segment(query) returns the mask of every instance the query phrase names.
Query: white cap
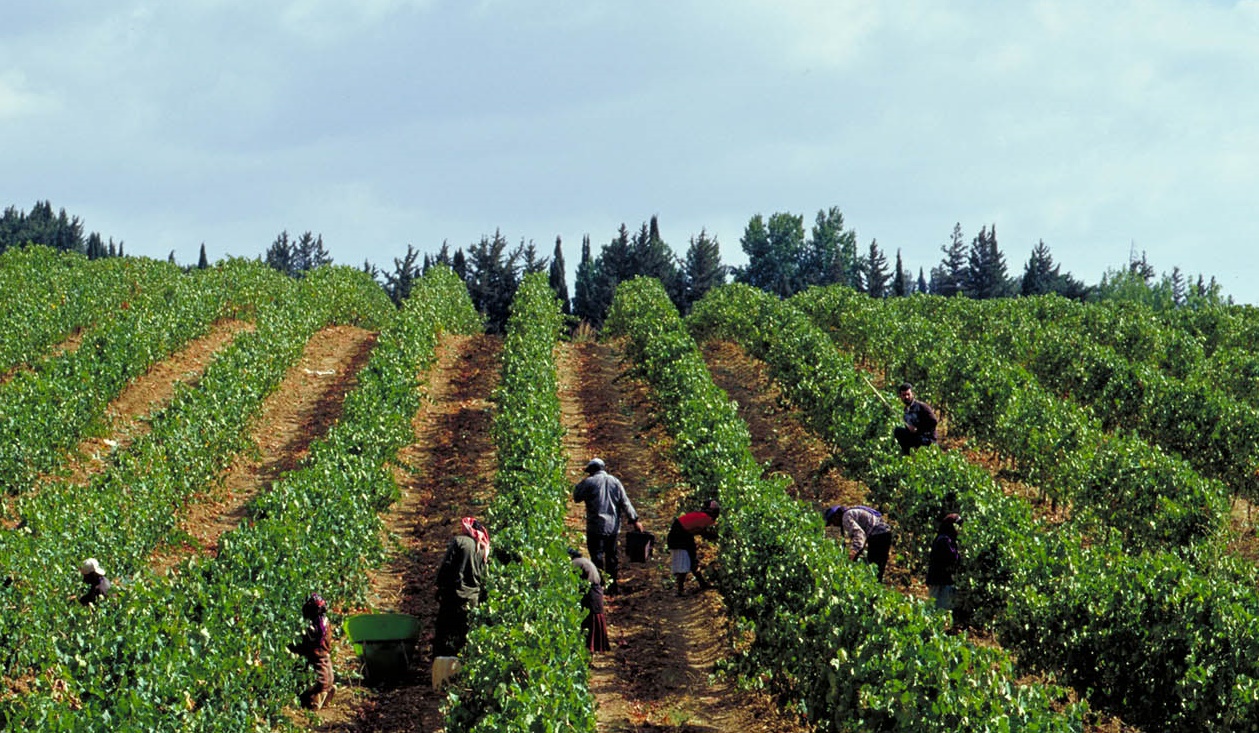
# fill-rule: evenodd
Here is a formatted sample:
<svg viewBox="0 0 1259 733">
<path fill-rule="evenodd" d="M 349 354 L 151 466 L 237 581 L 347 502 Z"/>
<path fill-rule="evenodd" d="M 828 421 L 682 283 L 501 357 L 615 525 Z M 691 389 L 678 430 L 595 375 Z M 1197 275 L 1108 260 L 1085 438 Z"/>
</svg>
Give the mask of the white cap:
<svg viewBox="0 0 1259 733">
<path fill-rule="evenodd" d="M 85 575 L 93 573 L 104 575 L 103 570 L 96 558 L 88 558 L 81 564 L 80 569 L 81 574 Z"/>
</svg>

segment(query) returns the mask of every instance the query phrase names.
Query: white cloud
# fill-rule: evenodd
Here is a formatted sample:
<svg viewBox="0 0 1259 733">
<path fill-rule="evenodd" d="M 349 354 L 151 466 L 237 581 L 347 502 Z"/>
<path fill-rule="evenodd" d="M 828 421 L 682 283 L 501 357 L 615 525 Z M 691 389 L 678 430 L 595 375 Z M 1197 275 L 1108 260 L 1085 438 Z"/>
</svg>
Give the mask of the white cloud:
<svg viewBox="0 0 1259 733">
<path fill-rule="evenodd" d="M 0 76 L 0 119 L 16 119 L 43 115 L 58 110 L 61 105 L 56 95 L 49 93 L 39 93 L 31 90 L 24 74 L 11 71 Z"/>
</svg>

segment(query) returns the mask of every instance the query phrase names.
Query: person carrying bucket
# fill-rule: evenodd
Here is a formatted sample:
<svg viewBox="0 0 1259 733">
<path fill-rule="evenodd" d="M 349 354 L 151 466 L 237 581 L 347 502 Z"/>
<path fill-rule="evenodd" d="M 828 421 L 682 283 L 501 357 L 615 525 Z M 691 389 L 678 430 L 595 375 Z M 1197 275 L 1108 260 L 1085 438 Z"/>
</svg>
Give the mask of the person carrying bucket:
<svg viewBox="0 0 1259 733">
<path fill-rule="evenodd" d="M 606 471 L 606 465 L 601 458 L 592 458 L 585 467 L 587 476 L 574 487 L 573 502 L 584 502 L 586 507 L 586 539 L 591 561 L 608 576 L 605 592 L 611 596 L 619 592 L 617 584 L 619 575 L 618 538 L 623 515 L 638 532 L 643 532 L 643 527 L 621 481 Z"/>
</svg>

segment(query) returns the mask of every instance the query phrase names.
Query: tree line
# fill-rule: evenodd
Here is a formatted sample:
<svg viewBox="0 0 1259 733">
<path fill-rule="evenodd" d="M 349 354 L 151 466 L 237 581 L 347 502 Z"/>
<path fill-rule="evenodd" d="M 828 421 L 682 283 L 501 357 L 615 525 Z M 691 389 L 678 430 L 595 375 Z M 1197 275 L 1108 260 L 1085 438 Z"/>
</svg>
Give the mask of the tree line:
<svg viewBox="0 0 1259 733">
<path fill-rule="evenodd" d="M 875 298 L 902 297 L 924 294 L 981 299 L 1057 294 L 1074 300 L 1137 300 L 1159 308 L 1231 303 L 1215 279 L 1189 278 L 1177 267 L 1159 278 L 1143 253 L 1131 252 L 1127 263 L 1107 271 L 1096 285 L 1087 285 L 1057 264 L 1043 239 L 1033 246 L 1020 276 L 1012 275 L 998 243 L 996 225 L 984 226 L 968 242 L 959 221 L 940 250 L 942 259 L 927 271 L 919 266 L 916 275 L 905 265 L 899 248 L 892 263 L 875 238 L 860 248 L 855 231 L 847 227 L 839 206 L 818 211 L 807 232 L 803 215 L 784 212 L 750 217 L 739 242 L 748 264 L 734 268 L 721 263 L 719 242 L 704 229 L 689 239 L 681 257 L 663 238 L 655 214 L 633 231 L 623 222 L 613 237 L 596 251 L 588 234 L 583 238 L 570 297 L 562 240 L 557 236 L 550 256 L 543 256 L 531 239 L 512 246 L 500 230 L 465 248 L 451 248 L 446 241 L 435 254 L 421 254 L 413 245 L 386 271 L 365 260 L 361 268 L 378 281 L 396 304 L 406 300 L 415 282 L 433 266 L 448 265 L 465 281 L 475 307 L 485 316 L 490 332 L 502 332 L 510 304 L 525 274 L 545 271 L 565 314 L 598 330 L 602 325 L 618 283 L 643 275 L 659 279 L 677 309 L 684 314 L 709 290 L 732 279 L 786 298 L 811 286 L 842 284 Z M 0 250 L 33 242 L 94 257 L 123 256 L 122 243 L 105 242 L 97 232 L 84 236 L 82 221 L 40 200 L 28 214 L 10 205 L 0 220 Z M 293 238 L 285 229 L 273 241 L 262 258 L 270 266 L 295 278 L 332 261 L 320 235 L 307 231 Z M 203 242 L 196 267 L 209 267 Z"/>
<path fill-rule="evenodd" d="M 92 259 L 103 257 L 124 256 L 122 241 L 115 243 L 111 236 L 107 243 L 98 232 L 91 232 L 85 235 L 82 220 L 76 216 L 69 216 L 63 207 L 55 215 L 50 201 L 36 201 L 29 214 L 12 205 L 8 206 L 0 218 L 0 254 L 11 247 L 32 243 L 42 244 L 59 250 L 80 253 Z"/>
</svg>

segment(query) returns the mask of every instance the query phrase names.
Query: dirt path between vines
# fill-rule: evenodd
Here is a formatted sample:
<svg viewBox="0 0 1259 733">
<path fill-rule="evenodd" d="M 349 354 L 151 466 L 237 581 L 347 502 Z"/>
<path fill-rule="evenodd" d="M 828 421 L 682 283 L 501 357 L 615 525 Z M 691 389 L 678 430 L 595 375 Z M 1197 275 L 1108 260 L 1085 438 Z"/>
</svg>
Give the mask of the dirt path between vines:
<svg viewBox="0 0 1259 733">
<path fill-rule="evenodd" d="M 741 691 L 725 677 L 710 677 L 714 663 L 730 653 L 724 605 L 716 591 L 697 593 L 692 579 L 685 597 L 676 597 L 663 540 L 674 515 L 693 509 L 675 466 L 666 460 L 668 437 L 655 423 L 643 389 L 623 374 L 620 351 L 612 345 L 584 342 L 560 345 L 557 359 L 569 478 L 574 484 L 584 475 L 583 466 L 594 455 L 605 459 L 609 471 L 622 480 L 647 530 L 656 534 L 661 548 L 647 564 L 627 563 L 622 556 L 621 576 L 626 592 L 607 598 L 607 623 L 613 651 L 594 656 L 591 683 L 600 731 L 645 733 L 651 731 L 712 732 L 772 731 L 789 733 L 808 730 L 795 717 L 783 712 L 765 695 Z M 567 522 L 573 546 L 584 550 L 584 507 L 573 503 Z M 700 564 L 711 563 L 715 555 L 701 540 Z"/>
<path fill-rule="evenodd" d="M 74 353 L 82 344 L 84 327 L 80 326 L 75 328 L 65 339 L 49 348 L 45 356 L 39 358 L 29 363 L 21 363 L 13 366 L 0 375 L 0 386 L 12 381 L 18 374 L 32 369 L 32 364 L 42 359 L 51 359 Z"/>
<path fill-rule="evenodd" d="M 834 504 L 866 504 L 867 488 L 863 483 L 843 476 L 841 470 L 831 468 L 831 456 L 822 441 L 804 427 L 795 410 L 784 403 L 779 388 L 771 381 L 766 363 L 749 356 L 738 344 L 725 341 L 712 341 L 702 345 L 704 357 L 714 381 L 738 406 L 738 415 L 748 426 L 751 437 L 751 449 L 757 460 L 769 466 L 769 472 L 785 475 L 793 481 L 790 489 L 795 497 L 820 511 Z M 913 583 L 908 572 L 899 568 L 894 557 L 889 562 L 885 575 L 888 583 L 906 591 Z M 827 534 L 837 541 L 841 540 L 838 528 L 827 528 Z M 923 587 L 917 590 L 924 596 L 927 590 Z"/>
<path fill-rule="evenodd" d="M 500 340 L 489 336 L 445 336 L 437 348 L 437 362 L 427 376 L 425 404 L 414 418 L 416 441 L 401 451 L 397 477 L 401 496 L 384 519 L 393 549 L 391 562 L 371 578 L 368 608 L 344 610 L 346 614 L 370 612 L 403 612 L 419 617 L 422 633 L 407 676 L 388 686 L 373 688 L 351 682 L 357 661 L 348 644 L 340 640 L 333 656 L 337 662 L 338 692 L 331 704 L 319 713 L 317 729 L 331 731 L 438 731 L 442 729 L 441 705 L 445 697 L 430 688 L 432 626 L 437 610 L 433 592 L 435 575 L 449 539 L 457 533 L 459 517 L 483 514 L 492 496 L 492 478 L 496 469 L 496 456 L 491 435 L 491 397 L 499 377 Z"/>
<path fill-rule="evenodd" d="M 155 549 L 150 565 L 158 574 L 170 569 L 188 557 L 198 554 L 216 556 L 220 538 L 239 524 L 249 501 L 286 472 L 297 468 L 308 453 L 311 444 L 324 436 L 341 415 L 346 395 L 357 386 L 357 374 L 366 365 L 376 341 L 376 334 L 354 326 L 332 326 L 319 331 L 308 341 L 298 362 L 288 370 L 275 391 L 265 399 L 251 427 L 251 437 L 258 450 L 238 456 L 215 484 L 189 499 L 176 536 L 183 536 L 176 544 Z"/>
<path fill-rule="evenodd" d="M 791 476 L 798 499 L 814 503 L 819 509 L 830 504 L 864 502 L 866 490 L 864 484 L 842 476 L 838 471 L 827 470 L 829 455 L 823 442 L 805 427 L 796 410 L 783 404 L 765 363 L 748 355 L 740 346 L 731 342 L 713 341 L 702 346 L 706 362 L 715 382 L 737 403 L 739 416 L 749 425 L 753 453 L 759 461 L 769 463 L 771 470 Z M 997 477 L 1000 459 L 965 448 L 965 439 L 954 439 L 949 446 L 951 450 L 965 450 L 968 460 L 984 466 L 1005 486 L 1007 492 L 1023 494 L 1030 502 L 1035 499 L 1035 492 L 1022 485 L 1012 488 L 1012 482 Z M 897 566 L 894 557 L 887 567 L 886 579 L 889 585 L 907 594 L 925 598 L 927 591 L 920 578 L 915 579 L 908 570 Z M 1087 733 L 1140 733 L 1138 729 L 1096 710 L 1086 725 Z M 972 628 L 968 633 L 976 645 L 998 647 L 998 643 L 990 632 Z M 828 527 L 827 533 L 839 542 L 837 530 Z"/>
<path fill-rule="evenodd" d="M 207 335 L 194 340 L 182 349 L 151 367 L 148 372 L 132 380 L 105 410 L 106 429 L 103 436 L 87 438 L 81 442 L 73 454 L 76 458 L 68 465 L 69 481 L 85 485 L 91 476 L 104 470 L 110 453 L 124 450 L 136 440 L 149 432 L 148 418 L 168 405 L 180 384 L 195 385 L 218 353 L 241 333 L 254 329 L 252 324 L 234 319 L 214 324 Z"/>
<path fill-rule="evenodd" d="M 91 477 L 105 470 L 112 455 L 127 448 L 136 440 L 149 432 L 148 418 L 169 404 L 179 384 L 195 385 L 218 352 L 242 332 L 254 328 L 243 321 L 229 320 L 214 324 L 207 335 L 194 340 L 180 350 L 155 365 L 145 374 L 133 379 L 107 407 L 104 414 L 105 426 L 99 436 L 87 437 L 69 452 L 68 460 L 55 475 L 40 477 L 25 497 L 39 490 L 39 485 L 51 480 L 62 480 L 74 485 L 86 485 Z M 8 516 L 9 499 L 4 499 L 6 524 L 14 518 Z"/>
</svg>

